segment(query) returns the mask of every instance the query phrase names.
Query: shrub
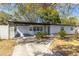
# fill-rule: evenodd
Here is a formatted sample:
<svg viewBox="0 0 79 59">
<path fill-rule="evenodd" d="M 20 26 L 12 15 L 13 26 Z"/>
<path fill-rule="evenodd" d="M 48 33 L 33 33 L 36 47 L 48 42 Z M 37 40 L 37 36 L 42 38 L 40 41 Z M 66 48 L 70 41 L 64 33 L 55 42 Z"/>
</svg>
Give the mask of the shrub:
<svg viewBox="0 0 79 59">
<path fill-rule="evenodd" d="M 75 33 L 74 35 L 74 39 L 78 39 L 79 35 L 78 33 Z"/>
<path fill-rule="evenodd" d="M 61 39 L 65 38 L 67 34 L 66 33 L 64 30 L 60 30 L 60 32 L 58 32 L 58 34 Z"/>
<path fill-rule="evenodd" d="M 45 32 L 37 32 L 36 34 L 36 38 L 40 39 L 46 36 L 48 34 Z"/>
</svg>

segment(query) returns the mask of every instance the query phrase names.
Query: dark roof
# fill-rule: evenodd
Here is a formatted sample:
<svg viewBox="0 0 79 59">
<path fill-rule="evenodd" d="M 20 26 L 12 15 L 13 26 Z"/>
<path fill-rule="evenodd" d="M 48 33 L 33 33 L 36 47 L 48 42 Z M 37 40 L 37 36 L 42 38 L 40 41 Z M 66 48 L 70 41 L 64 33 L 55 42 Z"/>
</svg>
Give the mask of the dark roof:
<svg viewBox="0 0 79 59">
<path fill-rule="evenodd" d="M 19 21 L 8 21 L 9 24 L 12 25 L 10 24 L 15 25 L 53 25 L 66 26 L 79 26 L 79 25 L 66 24 L 59 24 L 47 23 L 41 23 L 31 22 Z"/>
</svg>

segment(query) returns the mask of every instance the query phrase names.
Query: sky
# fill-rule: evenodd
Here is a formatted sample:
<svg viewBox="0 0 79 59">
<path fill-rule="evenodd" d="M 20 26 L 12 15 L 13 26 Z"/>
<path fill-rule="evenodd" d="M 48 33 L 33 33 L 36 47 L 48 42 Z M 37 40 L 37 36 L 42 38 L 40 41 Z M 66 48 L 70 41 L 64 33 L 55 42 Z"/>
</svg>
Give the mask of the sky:
<svg viewBox="0 0 79 59">
<path fill-rule="evenodd" d="M 5 12 L 11 14 L 13 14 L 16 9 L 15 6 L 15 4 L 10 4 L 12 5 L 0 6 L 0 11 Z"/>
<path fill-rule="evenodd" d="M 7 5 L 5 6 L 0 6 L 0 11 L 7 12 L 5 13 L 13 14 L 16 9 L 15 6 L 15 4 L 12 4 L 8 6 Z M 79 6 L 75 6 L 72 10 L 71 8 L 71 16 L 76 16 L 79 20 Z"/>
<path fill-rule="evenodd" d="M 74 16 L 78 17 L 79 20 L 79 7 L 74 7 L 76 8 L 72 10 L 72 16 Z"/>
</svg>

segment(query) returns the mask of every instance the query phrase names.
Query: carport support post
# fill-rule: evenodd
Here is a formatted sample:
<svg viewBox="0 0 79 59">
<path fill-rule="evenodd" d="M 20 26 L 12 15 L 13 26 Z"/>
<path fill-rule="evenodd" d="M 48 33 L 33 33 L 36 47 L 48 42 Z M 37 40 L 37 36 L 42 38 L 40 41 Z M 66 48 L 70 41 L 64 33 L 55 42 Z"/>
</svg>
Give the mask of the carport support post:
<svg viewBox="0 0 79 59">
<path fill-rule="evenodd" d="M 8 39 L 10 39 L 10 24 L 8 24 Z"/>
</svg>

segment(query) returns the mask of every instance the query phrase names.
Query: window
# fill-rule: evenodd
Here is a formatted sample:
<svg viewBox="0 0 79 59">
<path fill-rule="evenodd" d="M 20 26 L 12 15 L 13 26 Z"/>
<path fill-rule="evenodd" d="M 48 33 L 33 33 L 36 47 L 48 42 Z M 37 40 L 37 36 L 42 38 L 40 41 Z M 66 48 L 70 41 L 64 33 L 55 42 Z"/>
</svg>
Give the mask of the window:
<svg viewBox="0 0 79 59">
<path fill-rule="evenodd" d="M 43 30 L 42 27 L 30 27 L 30 29 L 28 30 L 33 31 L 42 31 Z"/>
<path fill-rule="evenodd" d="M 36 31 L 36 27 L 33 27 L 33 31 Z"/>
<path fill-rule="evenodd" d="M 37 31 L 39 31 L 39 27 L 37 27 Z"/>
<path fill-rule="evenodd" d="M 61 27 L 61 30 L 64 30 L 64 27 Z"/>
<path fill-rule="evenodd" d="M 73 27 L 71 27 L 71 30 L 73 30 Z"/>
<path fill-rule="evenodd" d="M 32 31 L 32 27 L 30 27 L 30 31 Z"/>
<path fill-rule="evenodd" d="M 39 30 L 42 31 L 42 27 L 40 27 Z"/>
</svg>

